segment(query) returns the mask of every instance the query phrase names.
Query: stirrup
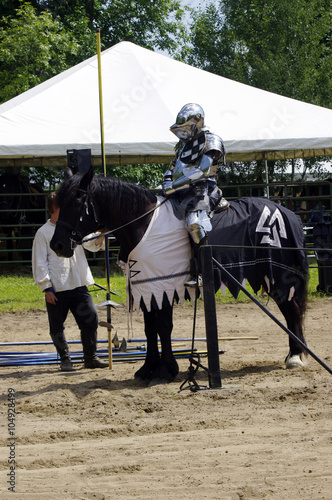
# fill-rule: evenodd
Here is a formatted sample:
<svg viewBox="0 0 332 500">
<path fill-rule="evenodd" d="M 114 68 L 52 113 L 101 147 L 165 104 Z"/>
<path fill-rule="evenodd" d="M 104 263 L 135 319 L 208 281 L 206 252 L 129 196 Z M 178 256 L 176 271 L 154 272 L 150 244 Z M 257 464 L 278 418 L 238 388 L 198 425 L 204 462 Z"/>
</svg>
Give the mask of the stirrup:
<svg viewBox="0 0 332 500">
<path fill-rule="evenodd" d="M 202 287 L 203 285 L 202 276 L 199 274 L 197 278 L 197 280 L 195 276 L 190 277 L 188 281 L 184 283 L 184 286 L 190 288 Z"/>
</svg>

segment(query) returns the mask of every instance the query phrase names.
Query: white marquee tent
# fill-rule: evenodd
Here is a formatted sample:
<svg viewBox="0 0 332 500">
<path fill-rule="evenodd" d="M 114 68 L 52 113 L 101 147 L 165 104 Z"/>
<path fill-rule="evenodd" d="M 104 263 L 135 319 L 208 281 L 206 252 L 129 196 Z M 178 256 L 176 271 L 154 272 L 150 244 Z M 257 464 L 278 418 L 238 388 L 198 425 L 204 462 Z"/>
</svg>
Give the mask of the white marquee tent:
<svg viewBox="0 0 332 500">
<path fill-rule="evenodd" d="M 332 110 L 305 103 L 268 92 L 227 79 L 190 66 L 128 42 L 122 42 L 101 53 L 104 123 L 106 164 L 167 162 L 172 156 L 176 139 L 169 129 L 181 107 L 188 102 L 197 102 L 204 108 L 207 126 L 224 139 L 228 160 L 262 159 L 264 152 L 267 159 L 300 158 L 312 156 L 332 155 Z M 65 165 L 67 149 L 91 148 L 95 164 L 100 162 L 101 151 L 97 55 L 56 76 L 0 106 L 0 166 L 12 166 Z"/>
</svg>

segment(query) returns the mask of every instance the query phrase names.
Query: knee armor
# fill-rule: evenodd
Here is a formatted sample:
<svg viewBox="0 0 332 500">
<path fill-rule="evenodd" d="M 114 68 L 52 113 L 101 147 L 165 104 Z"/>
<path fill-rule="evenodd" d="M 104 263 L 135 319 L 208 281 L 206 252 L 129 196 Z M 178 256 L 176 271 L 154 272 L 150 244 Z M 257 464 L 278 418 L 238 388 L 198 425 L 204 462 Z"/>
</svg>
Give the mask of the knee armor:
<svg viewBox="0 0 332 500">
<path fill-rule="evenodd" d="M 203 238 L 205 238 L 207 234 L 212 228 L 209 216 L 207 214 L 205 211 L 197 211 L 195 212 L 189 212 L 186 218 L 186 226 L 188 231 L 193 239 L 194 243 L 199 244 Z"/>
</svg>

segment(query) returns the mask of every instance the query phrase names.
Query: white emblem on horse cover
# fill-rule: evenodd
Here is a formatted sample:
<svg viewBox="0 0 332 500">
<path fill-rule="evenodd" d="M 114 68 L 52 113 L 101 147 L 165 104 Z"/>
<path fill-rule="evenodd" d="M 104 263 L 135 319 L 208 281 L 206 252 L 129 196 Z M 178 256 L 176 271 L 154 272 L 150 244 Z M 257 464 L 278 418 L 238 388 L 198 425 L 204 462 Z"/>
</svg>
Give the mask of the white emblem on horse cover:
<svg viewBox="0 0 332 500">
<path fill-rule="evenodd" d="M 280 210 L 276 208 L 272 215 L 270 210 L 266 205 L 263 210 L 260 218 L 256 228 L 256 232 L 268 233 L 262 237 L 261 244 L 268 244 L 277 247 L 281 247 L 280 237 L 286 239 L 287 239 L 287 234 L 285 224 Z"/>
</svg>

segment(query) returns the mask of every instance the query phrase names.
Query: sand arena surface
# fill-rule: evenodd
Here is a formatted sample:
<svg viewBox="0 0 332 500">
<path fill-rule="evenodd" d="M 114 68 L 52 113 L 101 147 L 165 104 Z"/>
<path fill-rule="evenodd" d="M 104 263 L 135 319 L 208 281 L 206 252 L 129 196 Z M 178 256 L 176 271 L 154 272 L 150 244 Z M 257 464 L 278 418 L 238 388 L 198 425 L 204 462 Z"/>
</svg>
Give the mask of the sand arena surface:
<svg viewBox="0 0 332 500">
<path fill-rule="evenodd" d="M 55 366 L 1 367 L 1 431 L 0 499 L 122 499 L 157 500 L 184 499 L 232 500 L 257 499 L 332 499 L 332 376 L 309 356 L 307 368 L 300 370 L 286 370 L 283 362 L 288 350 L 288 336 L 253 304 L 218 305 L 217 309 L 220 336 L 259 336 L 256 341 L 222 341 L 219 346 L 227 352 L 220 356 L 223 389 L 194 392 L 187 389 L 179 393 L 180 384 L 186 379 L 189 363 L 187 359 L 179 361 L 180 372 L 174 383 L 149 387 L 138 384 L 133 377 L 141 362 L 113 363 L 113 370 L 84 370 L 80 364 L 73 373 L 64 374 Z M 305 333 L 309 347 L 328 365 L 332 366 L 332 297 L 309 303 L 305 324 Z M 0 313 L 1 342 L 49 340 L 46 311 Z M 8 393 L 15 390 L 16 403 L 15 434 L 15 495 L 8 490 L 10 446 L 8 431 Z M 193 307 L 175 307 L 174 337 L 191 337 Z M 123 307 L 112 312 L 112 321 L 120 337 L 127 336 L 127 316 Z M 135 313 L 133 317 L 134 337 L 144 337 L 142 316 Z M 71 316 L 67 322 L 67 340 L 78 340 L 79 335 Z M 203 308 L 198 309 L 197 337 L 205 336 Z M 199 369 L 196 377 L 197 383 L 209 386 L 205 372 Z M 267 307 L 281 319 L 276 306 L 270 302 Z M 106 329 L 99 328 L 99 338 L 106 338 Z"/>
</svg>

